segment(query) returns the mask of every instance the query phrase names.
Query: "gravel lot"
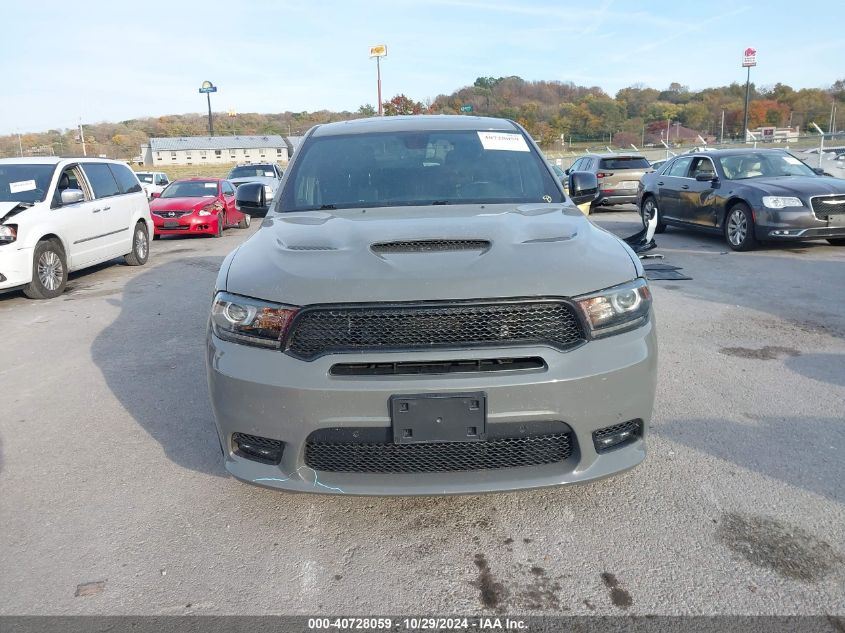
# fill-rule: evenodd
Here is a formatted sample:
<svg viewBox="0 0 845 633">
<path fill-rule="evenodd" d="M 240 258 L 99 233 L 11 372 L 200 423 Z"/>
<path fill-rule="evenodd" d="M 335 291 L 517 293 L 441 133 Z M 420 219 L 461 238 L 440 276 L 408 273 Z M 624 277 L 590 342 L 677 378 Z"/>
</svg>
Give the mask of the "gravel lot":
<svg viewBox="0 0 845 633">
<path fill-rule="evenodd" d="M 227 231 L 223 239 L 170 239 L 154 242 L 150 264 L 140 269 L 108 264 L 73 276 L 67 294 L 48 302 L 29 301 L 19 294 L 0 295 L 3 346 L 0 374 L 0 614 L 401 614 L 405 613 L 730 614 L 845 614 L 845 250 L 819 242 L 740 253 L 729 252 L 722 239 L 670 229 L 656 238 L 667 262 L 683 268 L 692 281 L 653 281 L 660 335 L 660 379 L 648 460 L 637 469 L 615 478 L 583 486 L 496 495 L 438 498 L 368 498 L 289 495 L 241 484 L 223 472 L 208 402 L 203 356 L 205 321 L 216 271 L 225 254 L 258 227 Z M 596 222 L 620 234 L 632 234 L 640 222 L 634 213 L 614 211 L 596 214 Z"/>
</svg>

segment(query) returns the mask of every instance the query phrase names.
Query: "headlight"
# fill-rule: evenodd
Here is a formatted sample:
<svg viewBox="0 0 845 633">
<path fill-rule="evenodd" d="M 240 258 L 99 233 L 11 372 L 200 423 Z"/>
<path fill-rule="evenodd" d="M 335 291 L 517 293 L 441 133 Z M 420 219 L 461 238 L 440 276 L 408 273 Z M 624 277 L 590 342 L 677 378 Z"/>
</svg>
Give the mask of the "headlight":
<svg viewBox="0 0 845 633">
<path fill-rule="evenodd" d="M 209 205 L 199 210 L 198 215 L 202 217 L 213 216 L 216 211 L 215 205 Z"/>
<path fill-rule="evenodd" d="M 804 206 L 802 202 L 799 198 L 795 197 L 767 196 L 763 196 L 762 199 L 763 205 L 768 208 L 774 209 L 778 209 L 786 207 L 800 207 Z"/>
<path fill-rule="evenodd" d="M 0 225 L 0 245 L 10 243 L 16 241 L 17 227 L 14 225 Z"/>
<path fill-rule="evenodd" d="M 652 302 L 652 297 L 647 282 L 643 278 L 639 278 L 634 281 L 584 296 L 575 299 L 589 325 L 593 338 L 597 338 L 636 328 L 646 322 Z"/>
<path fill-rule="evenodd" d="M 266 199 L 268 202 L 272 199 L 274 192 L 272 187 L 268 185 L 264 185 L 264 190 Z"/>
<path fill-rule="evenodd" d="M 279 349 L 289 326 L 299 308 L 266 302 L 221 292 L 216 295 L 212 306 L 211 323 L 214 334 L 224 340 L 247 345 L 273 349 Z"/>
</svg>

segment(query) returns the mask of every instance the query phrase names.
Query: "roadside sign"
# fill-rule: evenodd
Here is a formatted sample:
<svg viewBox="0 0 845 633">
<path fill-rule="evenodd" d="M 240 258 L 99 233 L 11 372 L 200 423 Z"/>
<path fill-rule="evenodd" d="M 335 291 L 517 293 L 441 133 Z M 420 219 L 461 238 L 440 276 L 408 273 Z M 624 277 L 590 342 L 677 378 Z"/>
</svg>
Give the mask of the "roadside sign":
<svg viewBox="0 0 845 633">
<path fill-rule="evenodd" d="M 743 59 L 742 67 L 752 67 L 756 66 L 756 57 L 757 51 L 751 47 L 745 49 Z"/>
<path fill-rule="evenodd" d="M 213 93 L 217 91 L 217 87 L 213 85 L 210 81 L 204 81 L 199 89 L 199 93 Z"/>
<path fill-rule="evenodd" d="M 386 45 L 378 45 L 370 47 L 370 58 L 377 57 L 383 57 L 387 55 Z"/>
<path fill-rule="evenodd" d="M 462 112 L 466 112 L 468 113 L 473 111 L 473 107 L 470 103 L 465 105 L 461 106 L 460 111 Z"/>
</svg>

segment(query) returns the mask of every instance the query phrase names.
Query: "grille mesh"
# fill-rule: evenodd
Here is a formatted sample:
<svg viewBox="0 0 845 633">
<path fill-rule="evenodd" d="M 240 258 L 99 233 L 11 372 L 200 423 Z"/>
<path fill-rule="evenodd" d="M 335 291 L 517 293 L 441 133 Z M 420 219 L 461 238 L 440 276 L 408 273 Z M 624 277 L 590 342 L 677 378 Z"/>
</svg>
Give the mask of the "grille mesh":
<svg viewBox="0 0 845 633">
<path fill-rule="evenodd" d="M 397 253 L 435 252 L 452 251 L 479 250 L 486 250 L 490 248 L 490 242 L 486 240 L 468 240 L 425 240 L 397 241 L 373 244 L 370 249 L 374 252 L 380 254 Z"/>
<path fill-rule="evenodd" d="M 472 471 L 542 465 L 565 461 L 573 452 L 570 432 L 531 436 L 498 438 L 480 442 L 454 442 L 423 444 L 396 444 L 384 442 L 352 443 L 331 443 L 308 440 L 306 444 L 305 463 L 315 470 L 328 472 L 393 473 L 414 473 Z"/>
<path fill-rule="evenodd" d="M 487 305 L 467 304 L 373 307 L 347 307 L 310 309 L 303 311 L 295 321 L 288 339 L 288 350 L 296 356 L 309 359 L 331 352 L 423 349 L 441 347 L 475 347 L 498 344 L 546 344 L 562 349 L 573 347 L 584 340 L 582 328 L 572 309 L 565 303 L 558 301 L 538 302 L 534 301 Z"/>
<path fill-rule="evenodd" d="M 153 211 L 153 214 L 157 216 L 162 218 L 169 219 L 179 218 L 194 213 L 190 210 L 174 210 L 170 211 L 166 210 L 159 210 L 157 211 Z"/>
<path fill-rule="evenodd" d="M 845 214 L 845 195 L 832 195 L 830 196 L 819 196 L 811 198 L 811 202 L 813 210 L 816 216 L 824 219 L 830 215 L 836 215 Z"/>
</svg>

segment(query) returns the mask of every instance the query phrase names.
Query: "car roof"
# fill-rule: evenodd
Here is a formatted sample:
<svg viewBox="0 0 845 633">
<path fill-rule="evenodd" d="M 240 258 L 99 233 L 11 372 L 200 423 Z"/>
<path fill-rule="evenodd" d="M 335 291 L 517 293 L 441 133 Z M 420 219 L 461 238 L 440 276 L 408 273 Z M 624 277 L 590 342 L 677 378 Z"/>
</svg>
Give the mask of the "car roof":
<svg viewBox="0 0 845 633">
<path fill-rule="evenodd" d="M 221 182 L 227 179 L 212 177 L 202 177 L 197 176 L 191 177 L 180 178 L 173 182 L 192 181 L 212 181 Z"/>
<path fill-rule="evenodd" d="M 335 122 L 319 125 L 314 128 L 311 135 L 317 137 L 353 134 L 378 133 L 385 133 L 401 131 L 417 131 L 421 132 L 457 130 L 464 131 L 482 131 L 486 130 L 497 131 L 518 132 L 519 128 L 510 120 L 498 118 L 460 115 L 407 115 L 369 118 Z"/>
<path fill-rule="evenodd" d="M 28 156 L 23 157 L 0 158 L 0 164 L 37 164 L 56 165 L 62 163 L 95 162 L 112 163 L 118 163 L 125 164 L 126 161 L 115 159 L 79 156 L 75 157 L 43 156 L 45 157 Z"/>
<path fill-rule="evenodd" d="M 601 159 L 610 158 L 645 158 L 645 156 L 641 154 L 637 153 L 616 153 L 613 152 L 609 153 L 591 153 L 585 154 L 585 156 L 603 158 Z"/>
<path fill-rule="evenodd" d="M 713 157 L 739 155 L 751 153 L 788 153 L 785 149 L 777 148 L 750 148 L 709 149 L 705 151 L 692 152 L 679 155 L 677 158 L 691 156 L 702 156 Z"/>
</svg>

